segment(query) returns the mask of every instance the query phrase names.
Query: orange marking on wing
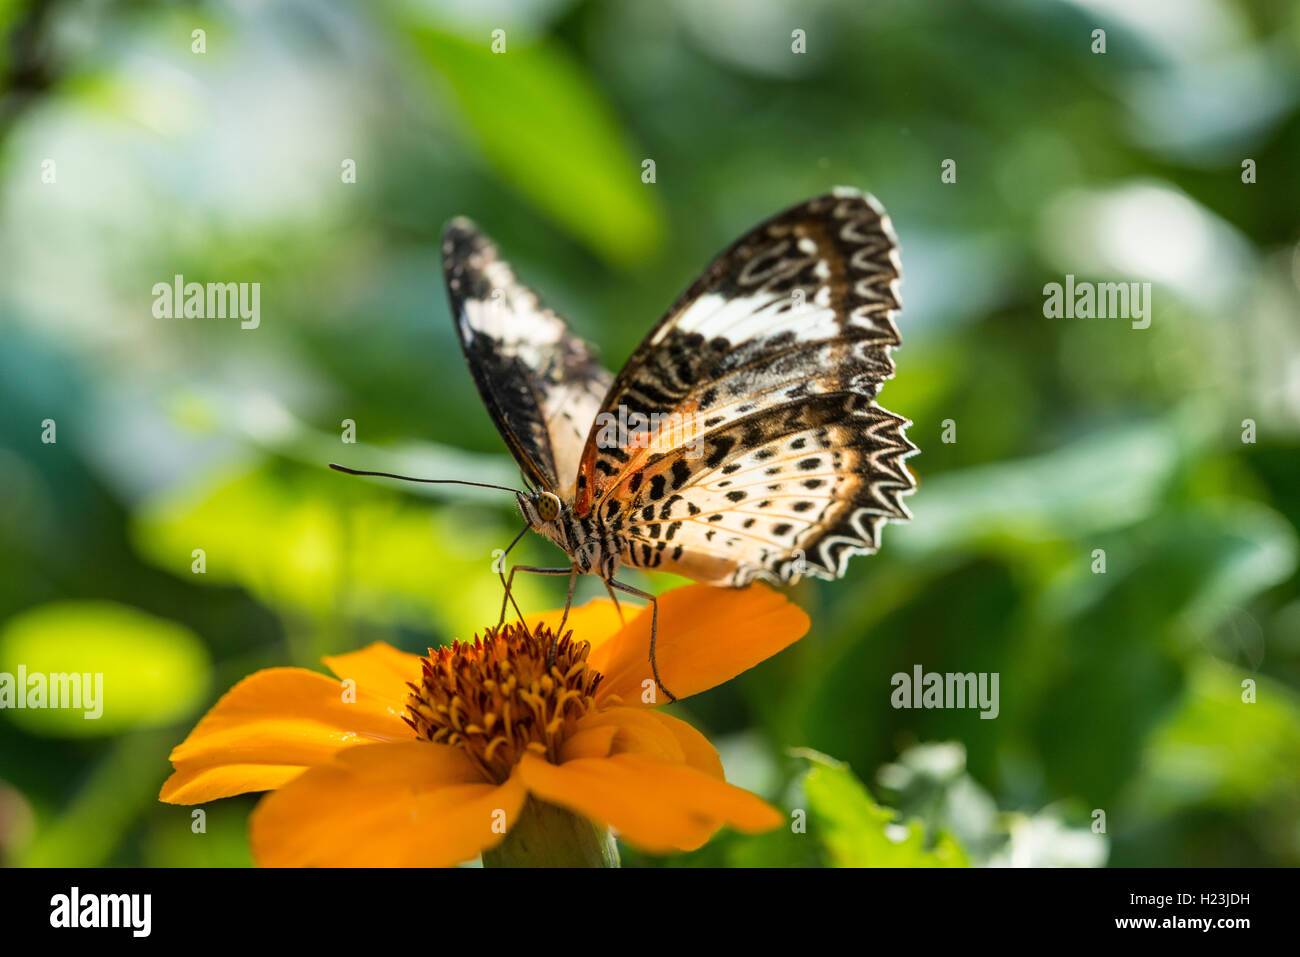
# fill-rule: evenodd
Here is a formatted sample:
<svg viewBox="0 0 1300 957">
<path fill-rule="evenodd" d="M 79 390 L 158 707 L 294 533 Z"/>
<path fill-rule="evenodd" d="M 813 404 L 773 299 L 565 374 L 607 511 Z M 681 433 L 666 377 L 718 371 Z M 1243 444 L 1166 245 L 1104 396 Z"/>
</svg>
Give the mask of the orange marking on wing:
<svg viewBox="0 0 1300 957">
<path fill-rule="evenodd" d="M 593 489 L 595 481 L 594 471 L 594 464 L 598 450 L 596 441 L 589 441 L 584 450 L 579 467 L 578 491 L 575 497 L 574 508 L 575 514 L 579 517 L 584 517 L 590 512 L 593 499 Z"/>
<path fill-rule="evenodd" d="M 698 423 L 699 406 L 697 400 L 692 400 L 646 427 L 630 434 L 620 448 L 630 457 L 617 474 L 604 480 L 593 492 L 595 501 L 601 501 L 611 492 L 621 486 L 626 490 L 631 478 L 638 473 L 647 471 L 650 458 L 677 450 L 700 438 L 702 431 Z M 671 460 L 660 462 L 654 469 L 655 475 L 670 468 Z"/>
</svg>

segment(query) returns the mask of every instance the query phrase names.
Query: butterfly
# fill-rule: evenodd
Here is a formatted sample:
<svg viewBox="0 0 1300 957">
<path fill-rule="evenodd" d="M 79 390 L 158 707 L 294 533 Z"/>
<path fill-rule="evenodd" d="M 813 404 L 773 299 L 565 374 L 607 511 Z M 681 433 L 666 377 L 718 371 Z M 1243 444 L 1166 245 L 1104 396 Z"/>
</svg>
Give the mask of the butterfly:
<svg viewBox="0 0 1300 957">
<path fill-rule="evenodd" d="M 513 490 L 526 524 L 510 548 L 531 528 L 568 555 L 569 567 L 500 569 L 507 600 L 517 571 L 570 576 L 566 618 L 577 574 L 599 574 L 617 605 L 615 590 L 652 602 L 650 662 L 656 685 L 667 694 L 654 659 L 658 612 L 653 595 L 615 580 L 622 566 L 672 572 L 709 585 L 741 588 L 756 579 L 786 584 L 806 574 L 830 580 L 843 576 L 851 556 L 876 552 L 885 523 L 911 518 L 902 498 L 916 487 L 904 460 L 918 450 L 903 434 L 910 422 L 876 404 L 878 390 L 895 372 L 890 350 L 902 342 L 894 319 L 900 308 L 898 247 L 889 218 L 874 196 L 839 187 L 779 213 L 743 235 L 714 259 L 651 330 L 615 377 L 602 367 L 588 346 L 526 286 L 474 223 L 458 217 L 443 230 L 442 258 L 453 319 L 467 364 L 487 410 L 525 478 L 526 490 Z"/>
</svg>

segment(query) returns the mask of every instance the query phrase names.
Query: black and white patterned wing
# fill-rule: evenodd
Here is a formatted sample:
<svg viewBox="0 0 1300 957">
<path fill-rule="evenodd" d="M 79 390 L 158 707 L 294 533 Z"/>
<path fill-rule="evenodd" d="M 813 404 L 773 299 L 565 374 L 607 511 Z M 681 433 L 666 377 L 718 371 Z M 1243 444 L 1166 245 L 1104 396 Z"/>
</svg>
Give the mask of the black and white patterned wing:
<svg viewBox="0 0 1300 957">
<path fill-rule="evenodd" d="M 469 368 L 489 413 L 519 466 L 535 485 L 569 498 L 584 442 L 613 377 L 593 358 L 592 350 L 552 311 L 544 307 L 535 292 L 519 282 L 496 248 L 468 219 L 456 218 L 444 228 L 442 247 L 445 277 L 454 322 Z"/>
<path fill-rule="evenodd" d="M 738 587 L 756 578 L 787 582 L 803 573 L 830 579 L 843 575 L 850 555 L 875 552 L 884 523 L 910 517 L 902 499 L 916 484 L 904 461 L 916 449 L 903 433 L 908 421 L 876 405 L 877 392 L 895 370 L 889 350 L 901 343 L 897 326 L 899 266 L 892 226 L 876 199 L 853 190 L 837 189 L 779 214 L 751 231 L 717 257 L 639 347 L 612 385 L 584 451 L 574 499 L 578 515 L 593 513 L 624 540 L 624 562 L 676 572 L 701 581 Z M 598 427 L 619 414 L 651 425 L 625 442 Z"/>
</svg>

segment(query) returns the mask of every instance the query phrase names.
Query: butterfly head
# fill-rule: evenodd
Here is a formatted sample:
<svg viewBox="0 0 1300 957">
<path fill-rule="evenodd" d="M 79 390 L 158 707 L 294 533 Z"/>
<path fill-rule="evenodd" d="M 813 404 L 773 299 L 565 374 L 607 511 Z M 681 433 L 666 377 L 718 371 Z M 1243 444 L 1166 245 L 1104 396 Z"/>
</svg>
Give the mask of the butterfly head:
<svg viewBox="0 0 1300 957">
<path fill-rule="evenodd" d="M 546 528 L 557 522 L 562 510 L 562 504 L 557 495 L 545 490 L 535 490 L 528 494 L 517 494 L 517 499 L 521 512 L 531 527 L 535 530 L 544 532 Z"/>
</svg>

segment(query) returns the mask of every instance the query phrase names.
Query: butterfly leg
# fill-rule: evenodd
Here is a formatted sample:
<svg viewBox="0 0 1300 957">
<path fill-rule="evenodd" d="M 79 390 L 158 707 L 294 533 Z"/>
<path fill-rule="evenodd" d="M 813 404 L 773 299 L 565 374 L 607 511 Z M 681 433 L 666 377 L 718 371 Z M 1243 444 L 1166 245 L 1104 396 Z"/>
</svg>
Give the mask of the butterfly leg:
<svg viewBox="0 0 1300 957">
<path fill-rule="evenodd" d="M 513 598 L 510 585 L 507 580 L 504 568 L 505 560 L 509 553 L 529 529 L 529 525 L 525 525 L 502 553 L 499 559 L 497 571 L 503 587 L 503 601 L 497 627 L 498 631 L 504 623 L 506 608 L 508 603 L 514 604 L 515 610 L 521 621 L 523 616 Z"/>
<path fill-rule="evenodd" d="M 577 568 L 573 567 L 570 571 L 570 575 L 564 610 L 559 625 L 554 631 L 548 657 L 548 665 L 553 665 L 555 661 L 556 649 L 570 610 L 578 572 Z"/>
<path fill-rule="evenodd" d="M 655 682 L 658 688 L 666 695 L 670 702 L 674 702 L 678 699 L 663 684 L 658 671 L 656 655 L 657 624 L 658 608 L 656 597 L 652 594 L 616 581 L 611 578 L 606 583 L 609 587 L 649 601 L 652 606 L 652 614 L 649 657 Z"/>
<path fill-rule="evenodd" d="M 562 575 L 572 575 L 574 571 L 571 567 L 561 568 L 544 568 L 521 565 L 516 565 L 511 568 L 506 584 L 507 595 L 519 616 L 520 623 L 527 627 L 522 614 L 513 599 L 512 592 L 514 574 L 521 571 L 535 574 L 555 576 Z M 572 594 L 573 583 L 571 578 L 570 589 L 570 599 Z M 565 616 L 567 618 L 567 602 Z M 504 620 L 504 611 L 501 619 Z"/>
<path fill-rule="evenodd" d="M 619 617 L 621 626 L 626 624 L 624 615 L 621 609 L 621 605 L 614 590 L 608 581 L 604 581 L 606 590 L 614 604 Z"/>
</svg>

